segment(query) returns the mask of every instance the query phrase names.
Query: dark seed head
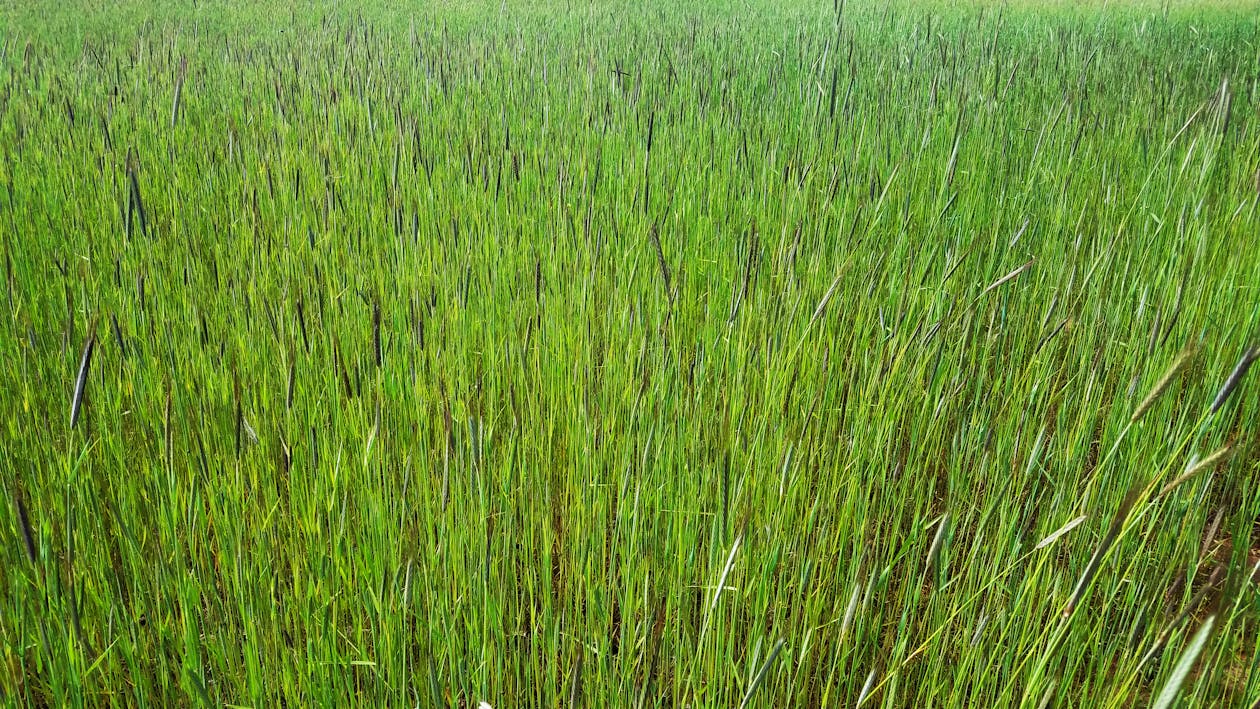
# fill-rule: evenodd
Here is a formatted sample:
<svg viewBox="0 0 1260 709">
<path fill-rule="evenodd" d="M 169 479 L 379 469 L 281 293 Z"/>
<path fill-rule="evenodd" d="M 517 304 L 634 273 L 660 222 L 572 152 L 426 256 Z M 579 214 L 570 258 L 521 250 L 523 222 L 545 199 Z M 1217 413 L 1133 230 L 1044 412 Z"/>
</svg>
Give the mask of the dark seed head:
<svg viewBox="0 0 1260 709">
<path fill-rule="evenodd" d="M 1241 357 L 1212 402 L 1210 409 L 1211 413 L 1217 412 L 1226 402 L 1257 358 L 1260 358 L 1260 344 L 1247 348 Z"/>
<path fill-rule="evenodd" d="M 14 499 L 16 509 L 21 533 L 23 538 L 24 547 L 27 557 L 32 564 L 36 564 L 36 551 L 33 534 L 30 526 L 29 517 L 26 507 L 21 497 L 15 494 Z"/>
</svg>

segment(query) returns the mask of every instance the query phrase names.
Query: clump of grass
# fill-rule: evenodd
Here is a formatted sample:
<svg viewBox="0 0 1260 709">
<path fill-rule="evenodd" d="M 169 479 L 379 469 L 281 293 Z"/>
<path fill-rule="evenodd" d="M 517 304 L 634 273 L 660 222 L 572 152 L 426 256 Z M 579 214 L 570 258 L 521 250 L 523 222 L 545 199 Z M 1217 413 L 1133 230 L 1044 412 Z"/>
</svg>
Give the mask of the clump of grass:
<svg viewBox="0 0 1260 709">
<path fill-rule="evenodd" d="M 1250 432 L 1260 401 L 1246 384 L 1256 349 L 1257 224 L 1254 17 L 1223 6 L 982 4 L 801 2 L 590 4 L 473 2 L 401 7 L 220 3 L 189 8 L 124 0 L 104 6 L 11 3 L 0 11 L 0 205 L 7 313 L 0 320 L 0 487 L 12 502 L 0 507 L 0 597 L 0 703 L 27 705 L 585 706 L 614 696 L 645 706 L 1124 706 L 1159 701 L 1243 707 L 1257 700 L 1254 590 L 1260 481 Z"/>
</svg>

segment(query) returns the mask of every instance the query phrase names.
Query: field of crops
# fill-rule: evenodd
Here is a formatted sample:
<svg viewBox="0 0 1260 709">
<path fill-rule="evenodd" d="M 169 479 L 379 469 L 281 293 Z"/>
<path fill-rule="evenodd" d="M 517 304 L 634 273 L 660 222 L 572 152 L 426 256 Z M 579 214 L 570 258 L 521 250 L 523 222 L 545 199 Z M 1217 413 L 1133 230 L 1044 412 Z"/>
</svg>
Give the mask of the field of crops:
<svg viewBox="0 0 1260 709">
<path fill-rule="evenodd" d="M 1240 4 L 968 4 L 722 0 L 383 4 L 128 0 L 61 4 L 39 1 L 0 6 L 0 246 L 4 279 L 0 342 L 0 704 L 34 706 L 692 706 L 1245 706 L 1259 699 L 1260 381 L 1246 370 L 1260 350 L 1260 11 Z"/>
</svg>

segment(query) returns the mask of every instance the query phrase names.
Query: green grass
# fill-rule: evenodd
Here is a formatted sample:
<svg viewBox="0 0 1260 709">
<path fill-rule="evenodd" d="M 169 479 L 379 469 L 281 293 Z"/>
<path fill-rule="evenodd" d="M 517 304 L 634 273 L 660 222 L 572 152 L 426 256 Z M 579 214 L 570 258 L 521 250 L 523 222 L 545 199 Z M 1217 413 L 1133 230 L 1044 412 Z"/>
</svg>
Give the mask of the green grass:
<svg viewBox="0 0 1260 709">
<path fill-rule="evenodd" d="M 697 1 L 684 2 L 427 4 L 418 8 L 234 2 L 26 4 L 0 7 L 0 222 L 4 280 L 0 381 L 0 705 L 119 706 L 780 706 L 1242 706 L 1259 699 L 1256 568 L 1260 558 L 1260 396 L 1252 373 L 1211 406 L 1247 348 L 1260 341 L 1260 13 L 1244 6 L 940 6 Z"/>
</svg>

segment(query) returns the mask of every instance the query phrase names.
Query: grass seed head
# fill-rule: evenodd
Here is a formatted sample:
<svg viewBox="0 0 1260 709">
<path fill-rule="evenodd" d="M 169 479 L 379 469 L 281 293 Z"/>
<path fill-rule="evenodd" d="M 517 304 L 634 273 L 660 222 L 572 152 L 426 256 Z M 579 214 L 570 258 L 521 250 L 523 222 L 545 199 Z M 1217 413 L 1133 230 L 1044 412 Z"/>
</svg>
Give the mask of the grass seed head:
<svg viewBox="0 0 1260 709">
<path fill-rule="evenodd" d="M 34 538 L 29 519 L 29 515 L 25 504 L 20 494 L 14 493 L 14 503 L 21 533 L 23 541 L 23 547 L 28 559 L 33 565 L 37 563 L 37 556 Z"/>
<path fill-rule="evenodd" d="M 1134 411 L 1130 419 L 1130 423 L 1136 423 L 1148 412 L 1166 391 L 1177 375 L 1191 360 L 1195 350 L 1187 348 L 1181 352 Z"/>
<path fill-rule="evenodd" d="M 1232 394 L 1257 358 L 1260 358 L 1260 345 L 1254 345 L 1245 350 L 1234 368 L 1211 403 L 1210 412 L 1215 413 L 1223 406 Z"/>
<path fill-rule="evenodd" d="M 73 429 L 79 420 L 85 396 L 88 377 L 95 341 L 95 326 L 89 328 L 89 333 L 82 353 L 76 378 L 76 382 L 71 404 L 70 419 L 70 428 Z"/>
</svg>

